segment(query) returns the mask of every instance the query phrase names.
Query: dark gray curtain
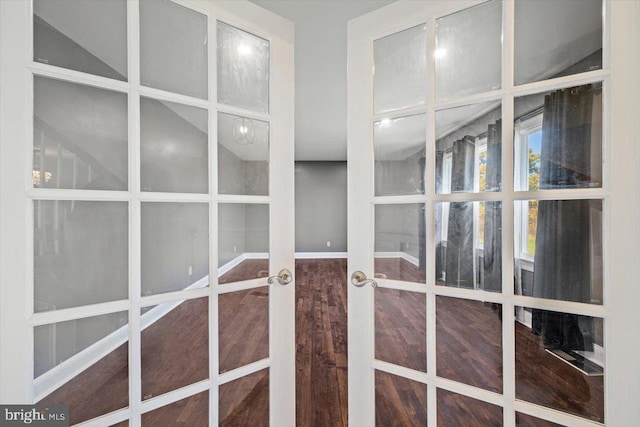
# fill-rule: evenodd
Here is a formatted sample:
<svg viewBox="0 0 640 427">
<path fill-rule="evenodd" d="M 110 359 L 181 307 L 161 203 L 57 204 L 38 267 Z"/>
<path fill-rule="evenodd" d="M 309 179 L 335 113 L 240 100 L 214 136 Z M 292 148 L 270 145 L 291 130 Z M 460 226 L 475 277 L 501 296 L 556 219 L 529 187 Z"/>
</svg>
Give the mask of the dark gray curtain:
<svg viewBox="0 0 640 427">
<path fill-rule="evenodd" d="M 483 261 L 484 289 L 488 291 L 501 292 L 502 284 L 502 254 L 501 250 L 502 232 L 502 217 L 501 202 L 485 202 L 484 242 L 483 249 L 484 257 Z M 501 119 L 494 124 L 489 124 L 487 134 L 486 171 L 486 191 L 500 191 L 501 185 Z"/>
<path fill-rule="evenodd" d="M 591 303 L 590 226 L 590 202 L 586 200 L 546 200 L 538 202 L 538 219 L 537 223 L 533 297 Z M 577 188 L 590 179 L 591 159 L 591 121 L 594 91 L 591 85 L 556 91 L 545 97 L 543 117 L 543 127 L 540 166 L 540 189 Z M 593 320 L 588 317 L 542 310 L 533 310 L 533 333 L 541 334 L 545 347 L 569 350 L 593 350 Z"/>
<path fill-rule="evenodd" d="M 446 274 L 446 285 L 465 288 L 474 288 L 473 247 L 473 203 L 465 202 L 450 202 L 449 212 L 445 270 Z M 452 173 L 451 188 L 452 193 L 473 192 L 475 160 L 475 146 L 474 139 L 468 135 L 463 138 L 454 142 L 452 157 Z"/>
<path fill-rule="evenodd" d="M 442 232 L 442 225 L 441 221 L 442 215 L 442 203 L 436 203 L 435 207 L 436 229 L 436 234 L 438 241 L 436 248 L 436 280 L 442 280 L 442 273 L 444 272 L 445 260 L 445 249 L 442 241 L 439 240 Z M 436 154 L 435 164 L 436 172 L 436 193 L 438 194 L 442 193 L 443 172 L 444 152 L 442 151 L 437 151 Z"/>
<path fill-rule="evenodd" d="M 418 236 L 419 237 L 418 248 L 418 268 L 421 270 L 426 270 L 426 232 L 425 209 L 425 205 L 421 204 L 419 207 Z M 422 189 L 424 189 L 424 183 L 426 162 L 425 153 L 423 153 L 419 160 L 419 165 L 420 177 L 422 184 Z"/>
</svg>

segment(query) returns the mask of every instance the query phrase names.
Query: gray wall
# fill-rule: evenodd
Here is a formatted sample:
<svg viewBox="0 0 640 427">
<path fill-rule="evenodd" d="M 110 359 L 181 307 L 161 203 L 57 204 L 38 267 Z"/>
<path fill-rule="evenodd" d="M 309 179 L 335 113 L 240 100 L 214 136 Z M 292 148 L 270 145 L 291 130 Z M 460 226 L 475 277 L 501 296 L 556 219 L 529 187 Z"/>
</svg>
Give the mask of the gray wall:
<svg viewBox="0 0 640 427">
<path fill-rule="evenodd" d="M 400 204 L 380 205 L 376 206 L 375 213 L 375 252 L 401 252 L 417 258 L 419 257 L 419 242 L 424 239 L 424 236 L 420 236 L 420 221 L 424 221 L 424 211 L 420 209 L 420 205 L 411 203 L 412 204 Z"/>
<path fill-rule="evenodd" d="M 218 216 L 218 256 L 219 268 L 244 253 L 260 253 L 269 252 L 269 206 L 264 204 L 251 204 L 223 203 L 219 205 Z"/>
<path fill-rule="evenodd" d="M 295 210 L 296 222 L 295 226 L 296 238 L 295 248 L 296 252 L 347 252 L 347 162 L 296 162 L 295 171 Z M 327 241 L 331 241 L 331 246 L 327 248 Z"/>
</svg>

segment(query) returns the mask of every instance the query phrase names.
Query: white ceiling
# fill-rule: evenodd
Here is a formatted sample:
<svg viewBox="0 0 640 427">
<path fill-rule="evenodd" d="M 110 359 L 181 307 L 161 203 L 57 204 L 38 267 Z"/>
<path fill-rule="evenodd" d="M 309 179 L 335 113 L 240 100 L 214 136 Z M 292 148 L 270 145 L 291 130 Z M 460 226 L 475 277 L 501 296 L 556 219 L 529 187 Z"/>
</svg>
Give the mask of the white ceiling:
<svg viewBox="0 0 640 427">
<path fill-rule="evenodd" d="M 293 21 L 295 25 L 295 160 L 346 160 L 347 136 L 347 21 L 393 2 L 392 0 L 251 0 L 256 4 Z"/>
</svg>

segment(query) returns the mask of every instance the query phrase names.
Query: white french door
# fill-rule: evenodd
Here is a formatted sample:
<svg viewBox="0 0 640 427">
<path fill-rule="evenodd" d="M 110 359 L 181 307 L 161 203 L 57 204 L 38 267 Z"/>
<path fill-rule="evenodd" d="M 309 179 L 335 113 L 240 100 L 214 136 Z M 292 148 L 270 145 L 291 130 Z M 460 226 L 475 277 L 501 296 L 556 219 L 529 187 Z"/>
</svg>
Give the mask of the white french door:
<svg viewBox="0 0 640 427">
<path fill-rule="evenodd" d="M 638 235 L 640 219 L 635 187 L 638 177 L 638 94 L 639 38 L 640 6 L 635 1 L 457 1 L 400 1 L 348 22 L 349 292 L 349 419 L 351 425 L 510 426 L 568 425 L 572 426 L 633 425 L 640 415 L 639 335 L 631 332 L 638 323 Z"/>
<path fill-rule="evenodd" d="M 24 0 L 0 2 L 1 186 L 0 233 L 1 295 L 0 403 L 69 405 L 71 424 L 94 425 L 266 425 L 289 426 L 295 425 L 294 265 L 293 24 L 247 1 L 114 0 L 110 1 Z"/>
</svg>

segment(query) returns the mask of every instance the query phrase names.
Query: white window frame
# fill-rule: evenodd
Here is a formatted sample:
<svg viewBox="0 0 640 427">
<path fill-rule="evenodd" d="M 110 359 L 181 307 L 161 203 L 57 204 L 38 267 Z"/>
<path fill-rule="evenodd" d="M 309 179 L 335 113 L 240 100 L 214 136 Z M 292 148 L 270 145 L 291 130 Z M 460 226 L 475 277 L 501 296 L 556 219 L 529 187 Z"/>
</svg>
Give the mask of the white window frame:
<svg viewBox="0 0 640 427">
<path fill-rule="evenodd" d="M 514 151 L 516 154 L 514 161 L 514 170 L 515 188 L 524 191 L 530 191 L 529 186 L 529 163 L 528 158 L 529 146 L 528 139 L 532 135 L 542 131 L 542 122 L 543 118 L 542 113 L 540 113 L 521 121 L 517 121 L 514 127 Z M 519 259 L 523 261 L 522 267 L 530 271 L 533 271 L 534 254 L 528 252 L 528 230 L 529 224 L 528 207 L 528 203 L 524 201 L 514 207 L 515 213 L 515 217 L 520 219 L 516 225 L 520 225 L 515 232 L 515 240 L 517 243 Z"/>
</svg>

